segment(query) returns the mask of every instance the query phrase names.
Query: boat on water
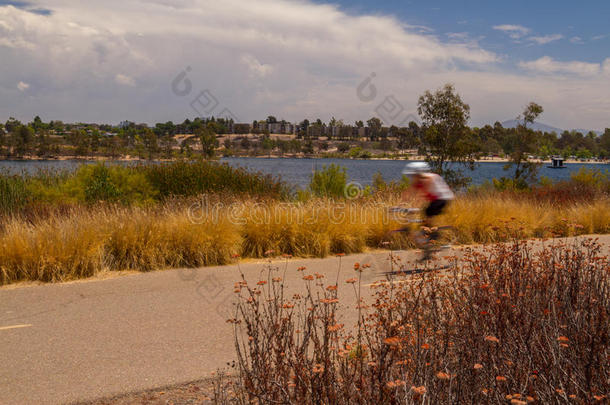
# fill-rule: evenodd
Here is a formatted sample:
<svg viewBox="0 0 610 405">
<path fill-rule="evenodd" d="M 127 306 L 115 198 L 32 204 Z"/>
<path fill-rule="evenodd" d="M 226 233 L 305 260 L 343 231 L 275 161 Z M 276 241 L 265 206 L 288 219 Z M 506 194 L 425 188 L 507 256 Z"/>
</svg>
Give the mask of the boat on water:
<svg viewBox="0 0 610 405">
<path fill-rule="evenodd" d="M 551 158 L 552 162 L 552 165 L 547 166 L 548 168 L 557 169 L 562 169 L 567 167 L 565 166 L 564 165 L 564 158 L 559 156 L 556 156 Z"/>
</svg>

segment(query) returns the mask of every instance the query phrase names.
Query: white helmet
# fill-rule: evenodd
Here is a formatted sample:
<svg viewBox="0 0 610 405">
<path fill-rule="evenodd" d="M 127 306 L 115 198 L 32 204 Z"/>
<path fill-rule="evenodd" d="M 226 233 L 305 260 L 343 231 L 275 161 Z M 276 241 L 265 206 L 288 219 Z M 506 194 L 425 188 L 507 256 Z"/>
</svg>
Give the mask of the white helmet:
<svg viewBox="0 0 610 405">
<path fill-rule="evenodd" d="M 405 166 L 402 172 L 402 174 L 409 176 L 412 176 L 416 174 L 428 173 L 432 170 L 431 169 L 428 163 L 424 162 L 410 162 L 405 165 Z"/>
</svg>

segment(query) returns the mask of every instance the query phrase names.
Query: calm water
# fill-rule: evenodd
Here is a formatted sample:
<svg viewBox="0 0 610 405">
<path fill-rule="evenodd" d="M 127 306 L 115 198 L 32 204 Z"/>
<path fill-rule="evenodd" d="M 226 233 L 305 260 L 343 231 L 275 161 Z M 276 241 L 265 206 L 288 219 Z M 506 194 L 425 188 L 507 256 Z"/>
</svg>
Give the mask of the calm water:
<svg viewBox="0 0 610 405">
<path fill-rule="evenodd" d="M 399 180 L 405 161 L 389 160 L 361 160 L 339 159 L 308 159 L 286 158 L 280 159 L 258 158 L 224 158 L 220 160 L 233 166 L 246 168 L 255 171 L 259 171 L 281 177 L 285 181 L 297 186 L 302 187 L 308 184 L 312 171 L 333 163 L 345 167 L 350 181 L 358 182 L 365 185 L 370 184 L 375 173 L 380 172 L 386 181 Z M 6 171 L 16 174 L 25 172 L 33 173 L 40 169 L 58 169 L 73 170 L 83 164 L 93 163 L 89 161 L 56 161 L 0 161 L 0 171 Z M 479 163 L 473 172 L 467 172 L 475 184 L 480 184 L 486 180 L 509 175 L 510 173 L 503 170 L 504 163 L 492 162 Z M 539 175 L 548 177 L 554 180 L 568 179 L 572 173 L 584 166 L 588 168 L 610 169 L 610 165 L 606 164 L 570 163 L 566 165 L 566 169 L 550 169 L 544 164 L 539 171 Z M 133 164 L 128 162 L 118 162 L 122 164 Z"/>
<path fill-rule="evenodd" d="M 361 160 L 339 159 L 294 159 L 290 158 L 282 159 L 254 158 L 226 158 L 222 160 L 233 166 L 239 166 L 253 170 L 281 176 L 283 180 L 302 187 L 308 184 L 313 170 L 320 169 L 325 165 L 336 164 L 346 168 L 349 180 L 366 185 L 370 184 L 375 173 L 380 172 L 386 181 L 398 180 L 402 177 L 401 173 L 406 161 L 392 160 Z M 495 177 L 509 176 L 512 172 L 503 170 L 505 163 L 497 162 L 484 162 L 478 164 L 476 170 L 464 172 L 472 178 L 473 184 L 480 184 Z M 571 173 L 578 171 L 581 167 L 605 169 L 610 169 L 610 165 L 606 164 L 568 163 L 564 169 L 548 169 L 545 162 L 539 171 L 539 176 L 545 176 L 555 180 L 569 179 Z"/>
</svg>

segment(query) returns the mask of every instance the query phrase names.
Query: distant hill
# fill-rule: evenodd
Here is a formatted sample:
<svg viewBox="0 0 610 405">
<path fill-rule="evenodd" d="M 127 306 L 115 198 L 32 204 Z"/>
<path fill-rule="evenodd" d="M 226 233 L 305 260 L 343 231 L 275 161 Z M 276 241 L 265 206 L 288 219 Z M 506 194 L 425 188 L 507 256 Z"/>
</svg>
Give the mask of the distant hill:
<svg viewBox="0 0 610 405">
<path fill-rule="evenodd" d="M 539 122 L 535 122 L 529 127 L 536 131 L 549 132 L 555 132 L 560 135 L 564 130 L 559 128 L 553 127 Z M 515 128 L 522 122 L 518 120 L 514 119 L 512 120 L 505 121 L 501 123 L 504 128 Z"/>
<path fill-rule="evenodd" d="M 549 132 L 555 132 L 559 135 L 565 130 L 538 122 L 534 122 L 530 127 L 536 131 Z M 522 122 L 518 120 L 514 119 L 512 120 L 508 120 L 501 123 L 504 128 L 515 128 Z M 573 129 L 576 131 L 586 135 L 592 130 L 586 129 Z M 599 131 L 593 130 L 598 136 L 603 134 L 603 131 Z"/>
<path fill-rule="evenodd" d="M 583 129 L 574 129 L 574 131 L 576 131 L 586 135 L 587 134 L 592 130 Z M 603 131 L 599 131 L 593 130 L 598 136 L 600 136 L 605 132 Z"/>
</svg>

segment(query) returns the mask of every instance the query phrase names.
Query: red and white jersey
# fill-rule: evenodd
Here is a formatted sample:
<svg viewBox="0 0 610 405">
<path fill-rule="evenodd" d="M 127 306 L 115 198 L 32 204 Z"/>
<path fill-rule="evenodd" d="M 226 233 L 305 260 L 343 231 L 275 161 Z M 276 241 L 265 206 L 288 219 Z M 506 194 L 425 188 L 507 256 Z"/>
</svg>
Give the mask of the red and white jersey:
<svg viewBox="0 0 610 405">
<path fill-rule="evenodd" d="M 428 173 L 423 175 L 426 181 L 419 181 L 413 186 L 424 193 L 425 197 L 428 201 L 445 200 L 450 200 L 454 199 L 454 195 L 449 187 L 442 177 L 437 174 L 433 173 Z"/>
</svg>

